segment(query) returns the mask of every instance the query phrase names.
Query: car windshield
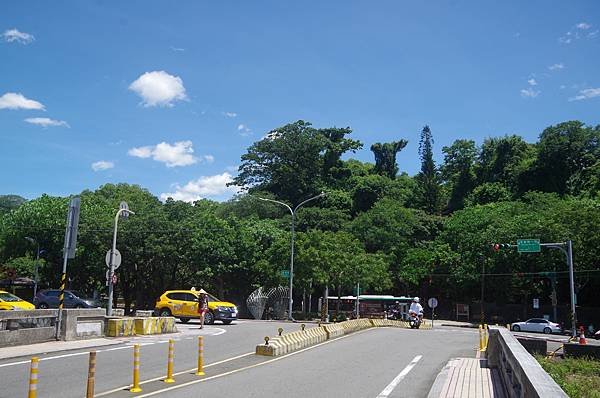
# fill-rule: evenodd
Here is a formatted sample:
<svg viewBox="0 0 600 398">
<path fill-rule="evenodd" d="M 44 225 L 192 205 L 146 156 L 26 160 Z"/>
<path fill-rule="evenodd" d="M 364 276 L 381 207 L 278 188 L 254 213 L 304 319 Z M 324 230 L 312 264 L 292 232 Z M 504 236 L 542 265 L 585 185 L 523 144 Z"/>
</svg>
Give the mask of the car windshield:
<svg viewBox="0 0 600 398">
<path fill-rule="evenodd" d="M 0 301 L 11 302 L 17 302 L 24 301 L 18 297 L 7 292 L 0 292 Z"/>
</svg>

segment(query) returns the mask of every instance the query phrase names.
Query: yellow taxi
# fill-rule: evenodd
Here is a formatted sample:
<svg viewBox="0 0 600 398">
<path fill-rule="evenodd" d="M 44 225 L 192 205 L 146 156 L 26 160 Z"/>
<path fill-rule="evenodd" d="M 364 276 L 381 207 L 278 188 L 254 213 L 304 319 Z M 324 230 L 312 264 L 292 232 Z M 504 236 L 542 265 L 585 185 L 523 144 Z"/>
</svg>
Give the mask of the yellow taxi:
<svg viewBox="0 0 600 398">
<path fill-rule="evenodd" d="M 155 307 L 155 313 L 159 316 L 173 316 L 179 318 L 183 323 L 187 323 L 190 319 L 199 318 L 198 308 L 199 292 L 193 288 L 190 290 L 171 290 L 164 293 L 157 299 Z M 237 307 L 233 304 L 229 302 L 221 301 L 212 295 L 208 294 L 208 311 L 205 315 L 205 324 L 213 324 L 217 319 L 227 325 L 237 319 Z"/>
<path fill-rule="evenodd" d="M 34 310 L 36 306 L 6 291 L 0 290 L 0 310 Z"/>
</svg>

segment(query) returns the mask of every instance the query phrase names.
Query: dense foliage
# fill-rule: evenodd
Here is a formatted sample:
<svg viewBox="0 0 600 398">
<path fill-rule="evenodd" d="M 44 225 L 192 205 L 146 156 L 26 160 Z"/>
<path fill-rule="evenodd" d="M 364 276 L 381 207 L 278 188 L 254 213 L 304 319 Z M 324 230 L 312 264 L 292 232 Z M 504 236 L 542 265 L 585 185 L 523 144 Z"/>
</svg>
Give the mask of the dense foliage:
<svg viewBox="0 0 600 398">
<path fill-rule="evenodd" d="M 436 295 L 456 300 L 478 298 L 483 265 L 491 279 L 486 294 L 487 300 L 505 303 L 525 303 L 534 293 L 548 303 L 549 283 L 543 272 L 558 271 L 559 302 L 568 302 L 567 274 L 560 252 L 546 250 L 539 254 L 519 255 L 514 249 L 495 253 L 490 249 L 493 242 L 513 242 L 519 238 L 538 238 L 546 242 L 573 239 L 579 304 L 591 303 L 600 283 L 600 156 L 600 128 L 572 121 L 545 128 L 537 143 L 528 143 L 516 135 L 485 139 L 481 146 L 461 138 L 442 150 L 445 158 L 440 166 L 435 165 L 433 132 L 426 125 L 422 132 L 419 150 L 421 169 L 415 177 L 398 170 L 396 159 L 408 142 L 400 137 L 395 142 L 371 144 L 375 163 L 341 159 L 343 155 L 361 148 L 364 144 L 348 137 L 353 132 L 348 128 L 316 129 L 302 120 L 273 130 L 249 147 L 233 183 L 245 189 L 243 194 L 223 203 L 203 199 L 193 204 L 170 200 L 163 202 L 143 188 L 126 184 L 109 185 L 80 193 L 82 204 L 77 256 L 69 262 L 69 284 L 78 290 L 104 290 L 105 274 L 104 256 L 111 243 L 114 214 L 121 200 L 126 200 L 137 215 L 120 221 L 118 245 L 123 257 L 116 291 L 129 303 L 134 303 L 139 307 L 152 307 L 155 298 L 166 289 L 199 286 L 240 303 L 257 286 L 274 286 L 287 283 L 281 272 L 290 266 L 290 212 L 275 203 L 257 200 L 259 196 L 295 205 L 324 190 L 326 197 L 308 203 L 297 212 L 295 286 L 319 292 L 326 284 L 338 294 L 350 293 L 357 282 L 369 293 Z M 44 251 L 40 279 L 43 286 L 58 286 L 68 198 L 44 196 L 25 202 L 4 196 L 0 220 L 0 273 L 14 267 L 20 276 L 32 276 L 35 247 L 25 237 L 33 237 Z"/>
</svg>

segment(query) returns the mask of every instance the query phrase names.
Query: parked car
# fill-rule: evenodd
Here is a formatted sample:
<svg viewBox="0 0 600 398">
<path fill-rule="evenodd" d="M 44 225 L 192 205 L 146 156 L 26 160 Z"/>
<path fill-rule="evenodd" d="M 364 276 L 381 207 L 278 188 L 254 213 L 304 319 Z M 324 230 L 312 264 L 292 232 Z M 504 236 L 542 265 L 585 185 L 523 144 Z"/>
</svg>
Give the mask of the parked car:
<svg viewBox="0 0 600 398">
<path fill-rule="evenodd" d="M 36 309 L 34 305 L 6 291 L 0 290 L 0 310 L 31 310 Z"/>
<path fill-rule="evenodd" d="M 198 291 L 194 290 L 174 290 L 163 293 L 157 300 L 155 307 L 155 313 L 159 316 L 171 316 L 178 317 L 183 323 L 187 323 L 191 318 L 199 318 L 198 309 Z M 233 304 L 229 302 L 221 301 L 208 293 L 208 307 L 209 311 L 205 314 L 205 324 L 213 324 L 216 319 L 226 324 L 228 324 L 237 319 L 237 307 Z"/>
<path fill-rule="evenodd" d="M 533 332 L 538 332 L 548 334 L 555 333 L 562 334 L 562 328 L 560 324 L 551 322 L 548 320 L 541 318 L 533 318 L 523 322 L 516 322 L 511 325 L 511 329 L 516 332 L 522 331 Z"/>
<path fill-rule="evenodd" d="M 96 308 L 101 306 L 99 301 L 95 299 L 87 297 L 75 291 L 65 290 L 64 297 L 64 308 Z M 36 307 L 41 309 L 54 308 L 59 308 L 59 300 L 60 290 L 56 289 L 50 289 L 39 291 L 34 299 L 34 303 Z"/>
</svg>

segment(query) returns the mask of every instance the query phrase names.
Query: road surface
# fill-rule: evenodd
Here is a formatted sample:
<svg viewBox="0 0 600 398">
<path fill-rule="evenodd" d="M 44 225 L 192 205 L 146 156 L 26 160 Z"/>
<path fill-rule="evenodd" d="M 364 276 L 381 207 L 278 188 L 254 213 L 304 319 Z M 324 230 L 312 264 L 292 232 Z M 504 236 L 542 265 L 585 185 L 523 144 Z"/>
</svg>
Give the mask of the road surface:
<svg viewBox="0 0 600 398">
<path fill-rule="evenodd" d="M 414 330 L 394 328 L 374 328 L 345 336 L 275 360 L 251 354 L 264 335 L 275 335 L 279 326 L 288 331 L 299 329 L 299 324 L 252 321 L 239 321 L 231 325 L 212 325 L 200 330 L 196 324 L 178 325 L 181 333 L 169 336 L 175 339 L 175 364 L 176 384 L 165 384 L 160 379 L 166 374 L 168 336 L 154 336 L 130 338 L 116 345 L 97 348 L 96 396 L 113 397 L 130 397 L 135 395 L 125 390 L 131 383 L 132 363 L 132 344 L 141 343 L 141 381 L 158 380 L 142 384 L 143 391 L 134 396 L 188 397 L 193 396 L 220 397 L 361 397 L 425 397 L 438 373 L 451 357 L 474 357 L 478 331 L 441 327 L 430 330 Z M 57 352 L 41 356 L 38 390 L 38 397 L 85 397 L 88 350 Z M 26 396 L 28 373 L 28 357 L 0 361 L 0 378 L 3 382 L 0 398 Z M 205 336 L 206 381 L 191 374 L 197 360 L 197 338 L 200 334 Z"/>
</svg>

